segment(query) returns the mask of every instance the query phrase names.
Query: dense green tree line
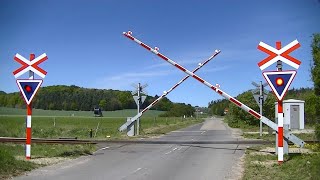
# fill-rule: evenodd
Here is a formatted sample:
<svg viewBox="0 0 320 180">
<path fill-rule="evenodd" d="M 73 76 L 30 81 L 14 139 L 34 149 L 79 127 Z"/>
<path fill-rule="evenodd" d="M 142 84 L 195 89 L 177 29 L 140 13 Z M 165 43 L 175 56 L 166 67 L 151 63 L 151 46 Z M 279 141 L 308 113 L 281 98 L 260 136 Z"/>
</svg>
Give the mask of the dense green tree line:
<svg viewBox="0 0 320 180">
<path fill-rule="evenodd" d="M 169 110 L 165 113 L 159 116 L 166 117 L 179 117 L 184 116 L 189 117 L 194 116 L 194 111 L 195 111 L 194 107 L 193 107 L 189 104 L 187 105 L 183 103 L 177 103 L 173 104 Z"/>
<path fill-rule="evenodd" d="M 223 116 L 226 114 L 224 114 L 226 109 L 228 109 L 229 103 L 229 101 L 225 99 L 223 99 L 219 100 L 221 99 L 213 101 L 212 101 L 208 103 L 209 113 L 209 114 L 220 115 L 218 116 Z"/>
<path fill-rule="evenodd" d="M 38 109 L 53 110 L 79 110 L 88 111 L 93 110 L 94 107 L 97 106 L 101 107 L 103 111 L 109 111 L 125 109 L 136 109 L 136 104 L 133 99 L 130 91 L 123 91 L 108 89 L 109 90 L 99 89 L 91 89 L 78 87 L 73 85 L 71 86 L 58 85 L 56 86 L 51 86 L 40 88 L 38 92 L 33 101 L 33 107 Z M 8 107 L 23 108 L 26 106 L 19 92 L 5 94 L 7 93 L 0 91 L 0 106 Z M 175 105 L 168 98 L 164 98 L 155 105 L 152 109 L 164 111 L 168 111 Z M 144 108 L 158 98 L 157 94 L 156 97 L 148 96 L 142 106 Z M 189 108 L 188 104 L 184 106 Z M 185 114 L 190 112 L 185 111 Z"/>
<path fill-rule="evenodd" d="M 313 40 L 311 45 L 313 58 L 311 69 L 311 74 L 312 80 L 314 83 L 315 94 L 318 96 L 320 96 L 320 33 L 313 35 Z"/>
<path fill-rule="evenodd" d="M 314 88 L 315 98 L 311 99 L 315 102 L 317 102 L 314 106 L 314 110 L 316 115 L 315 119 L 317 119 L 318 123 L 316 127 L 316 135 L 319 140 L 320 140 L 320 96 L 320 33 L 317 33 L 313 35 L 313 40 L 311 44 L 312 52 L 312 57 L 313 57 L 311 65 L 311 74 L 312 80 L 314 83 Z"/>
</svg>

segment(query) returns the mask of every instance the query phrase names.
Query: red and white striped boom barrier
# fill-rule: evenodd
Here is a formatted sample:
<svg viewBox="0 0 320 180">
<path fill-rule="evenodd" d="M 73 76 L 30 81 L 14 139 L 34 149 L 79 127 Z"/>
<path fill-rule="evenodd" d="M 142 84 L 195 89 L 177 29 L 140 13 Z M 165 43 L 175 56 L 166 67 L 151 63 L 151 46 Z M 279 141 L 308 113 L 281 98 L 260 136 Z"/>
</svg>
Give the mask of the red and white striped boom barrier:
<svg viewBox="0 0 320 180">
<path fill-rule="evenodd" d="M 135 116 L 130 119 L 130 121 L 128 121 L 119 128 L 119 131 L 123 131 L 132 123 L 142 116 L 143 114 L 144 113 L 158 103 L 158 102 L 181 84 L 191 76 L 187 75 L 172 87 L 168 90 L 166 91 L 159 97 L 148 106 Z M 212 59 L 218 55 L 221 51 L 219 50 L 215 50 L 215 53 L 202 63 L 199 63 L 199 66 L 192 71 L 194 73 L 198 71 L 200 69 Z M 155 48 L 156 50 L 158 49 L 156 48 Z"/>
<path fill-rule="evenodd" d="M 214 91 L 234 104 L 247 112 L 256 118 L 260 120 L 265 124 L 273 129 L 273 130 L 278 131 L 277 124 L 276 124 L 267 118 L 261 115 L 255 111 L 239 101 L 229 95 L 223 91 L 218 87 L 211 84 L 195 74 L 177 63 L 149 46 L 132 36 L 132 33 L 129 31 L 123 33 L 126 37 L 132 40 L 146 49 L 150 51 L 164 60 L 182 71 L 195 79 L 208 87 Z M 301 147 L 305 146 L 304 145 L 304 141 L 300 139 L 288 131 L 284 133 L 284 137 L 291 141 L 295 144 Z"/>
</svg>

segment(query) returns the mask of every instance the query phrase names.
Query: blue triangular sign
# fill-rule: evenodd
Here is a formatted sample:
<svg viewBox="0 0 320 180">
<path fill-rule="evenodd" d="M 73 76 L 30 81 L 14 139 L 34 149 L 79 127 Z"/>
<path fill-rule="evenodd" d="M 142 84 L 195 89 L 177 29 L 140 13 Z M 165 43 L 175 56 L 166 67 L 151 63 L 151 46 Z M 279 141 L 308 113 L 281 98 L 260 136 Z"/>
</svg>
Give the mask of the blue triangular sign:
<svg viewBox="0 0 320 180">
<path fill-rule="evenodd" d="M 263 72 L 263 75 L 269 85 L 279 101 L 283 100 L 284 97 L 288 89 L 296 74 L 296 71 L 267 71 Z"/>
<path fill-rule="evenodd" d="M 17 84 L 22 95 L 27 105 L 29 105 L 31 102 L 36 93 L 41 85 L 43 81 L 44 80 L 38 79 L 17 79 Z"/>
</svg>

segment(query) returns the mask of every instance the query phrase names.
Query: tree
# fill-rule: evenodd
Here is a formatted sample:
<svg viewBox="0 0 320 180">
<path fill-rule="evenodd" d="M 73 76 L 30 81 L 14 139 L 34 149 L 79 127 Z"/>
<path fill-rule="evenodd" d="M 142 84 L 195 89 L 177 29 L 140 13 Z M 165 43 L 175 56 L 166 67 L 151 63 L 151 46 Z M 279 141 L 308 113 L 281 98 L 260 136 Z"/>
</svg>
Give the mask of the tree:
<svg viewBox="0 0 320 180">
<path fill-rule="evenodd" d="M 313 35 L 313 40 L 311 45 L 312 51 L 313 61 L 311 69 L 312 81 L 314 82 L 314 86 L 315 94 L 318 96 L 320 96 L 320 34 L 318 33 Z"/>
<path fill-rule="evenodd" d="M 318 33 L 313 35 L 313 40 L 311 46 L 312 50 L 313 62 L 311 69 L 312 81 L 313 79 L 314 85 L 314 89 L 315 95 L 320 96 L 320 34 Z M 318 139 L 320 140 L 320 124 L 317 124 L 316 126 L 315 133 Z M 319 102 L 316 106 L 316 113 L 315 111 L 318 120 L 319 120 L 320 112 L 320 104 Z M 318 99 L 320 99 L 319 97 Z"/>
<path fill-rule="evenodd" d="M 183 103 L 177 103 L 173 104 L 171 109 L 165 113 L 159 116 L 166 117 L 179 117 L 184 116 L 184 115 L 188 117 L 193 116 L 194 116 L 194 112 L 195 110 L 191 105 L 187 105 Z"/>
<path fill-rule="evenodd" d="M 320 97 L 318 97 L 312 92 L 311 92 L 307 94 L 305 98 L 305 120 L 308 124 L 309 123 L 315 124 L 316 123 L 317 115 L 317 107 L 319 107 L 320 101 Z"/>
<path fill-rule="evenodd" d="M 223 116 L 224 114 L 225 109 L 228 108 L 228 107 L 230 103 L 229 101 L 225 99 L 220 99 L 222 100 L 211 101 L 208 105 L 209 110 L 210 108 L 210 114 L 219 115 L 219 116 Z"/>
<path fill-rule="evenodd" d="M 102 110 L 106 110 L 107 102 L 105 99 L 102 99 L 101 101 L 100 99 L 99 106 Z"/>
</svg>

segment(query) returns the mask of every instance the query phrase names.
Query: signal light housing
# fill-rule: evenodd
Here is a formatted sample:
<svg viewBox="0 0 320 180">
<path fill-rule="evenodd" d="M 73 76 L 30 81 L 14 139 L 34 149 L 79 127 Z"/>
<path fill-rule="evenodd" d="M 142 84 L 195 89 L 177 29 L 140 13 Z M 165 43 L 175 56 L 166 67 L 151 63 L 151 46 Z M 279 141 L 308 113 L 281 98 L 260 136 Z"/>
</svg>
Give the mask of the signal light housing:
<svg viewBox="0 0 320 180">
<path fill-rule="evenodd" d="M 284 80 L 280 77 L 276 78 L 276 85 L 278 86 L 282 86 L 284 84 Z"/>
<path fill-rule="evenodd" d="M 28 93 L 32 92 L 32 87 L 28 85 L 25 85 L 24 88 L 26 91 Z"/>
</svg>

